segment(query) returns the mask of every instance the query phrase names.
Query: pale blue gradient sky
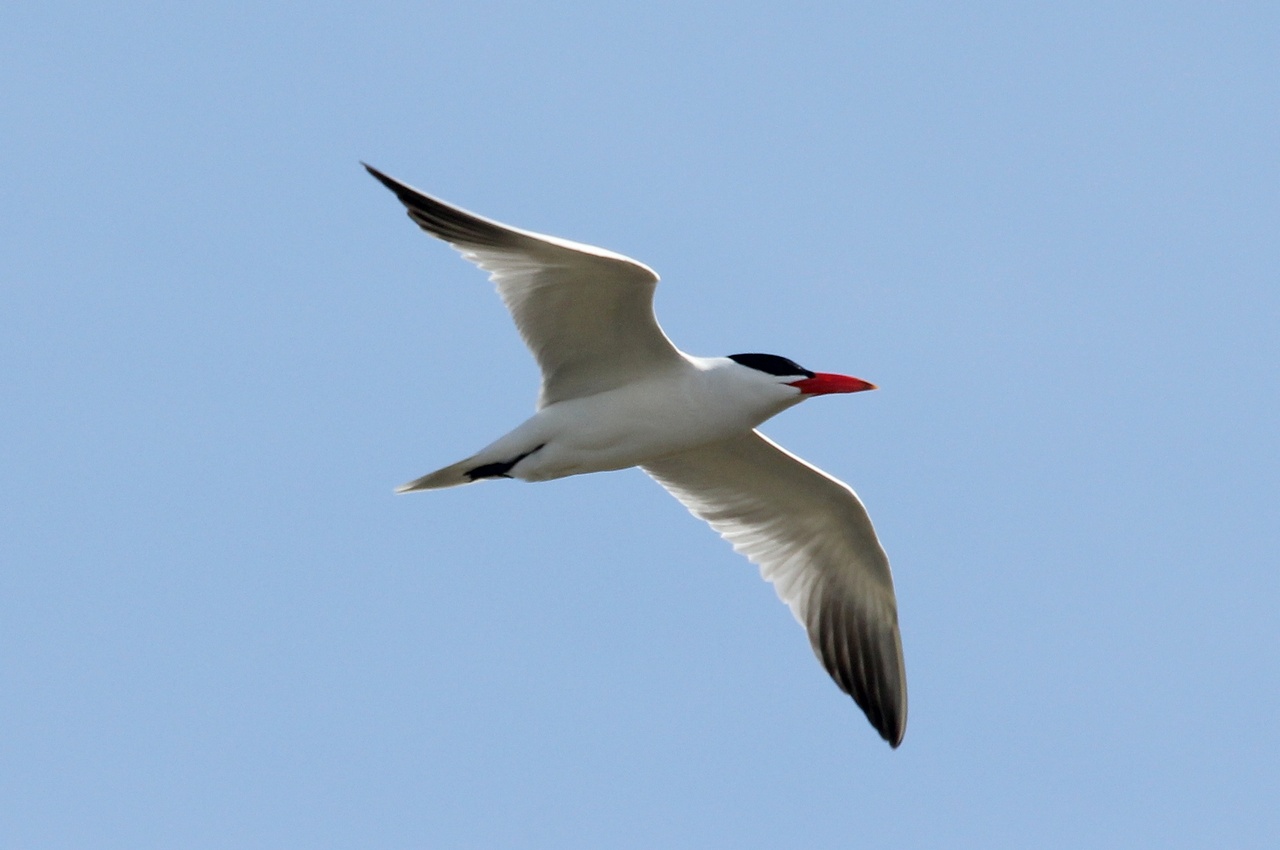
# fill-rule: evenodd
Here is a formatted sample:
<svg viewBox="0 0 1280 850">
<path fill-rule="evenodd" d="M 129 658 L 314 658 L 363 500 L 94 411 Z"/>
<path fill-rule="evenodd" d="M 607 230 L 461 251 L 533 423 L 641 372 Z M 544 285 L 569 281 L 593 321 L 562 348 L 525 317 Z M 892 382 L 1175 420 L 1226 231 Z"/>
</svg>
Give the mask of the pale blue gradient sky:
<svg viewBox="0 0 1280 850">
<path fill-rule="evenodd" d="M 1280 834 L 1280 579 L 1277 575 L 1280 405 L 1280 11 L 1269 3 L 855 4 L 80 4 L 15 2 L 0 11 L 4 263 L 0 311 L 0 846 L 19 848 L 813 847 L 1274 848 Z M 881 392 L 815 401 L 768 424 L 766 432 L 859 490 L 894 562 L 911 690 L 908 737 L 892 752 L 821 672 L 796 622 L 751 567 L 639 472 L 393 497 L 393 486 L 463 456 L 528 415 L 537 373 L 483 275 L 416 230 L 358 159 L 487 216 L 628 253 L 659 270 L 658 315 L 678 345 L 699 355 L 764 350 L 880 383 Z"/>
</svg>

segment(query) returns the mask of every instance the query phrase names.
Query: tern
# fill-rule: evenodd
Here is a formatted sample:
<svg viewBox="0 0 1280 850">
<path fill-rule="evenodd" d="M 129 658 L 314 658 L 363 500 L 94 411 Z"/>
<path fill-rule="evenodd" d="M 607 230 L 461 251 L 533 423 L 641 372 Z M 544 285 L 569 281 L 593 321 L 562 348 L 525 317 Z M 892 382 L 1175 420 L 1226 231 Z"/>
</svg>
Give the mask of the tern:
<svg viewBox="0 0 1280 850">
<path fill-rule="evenodd" d="M 679 351 L 660 328 L 652 306 L 658 275 L 644 264 L 608 250 L 507 226 L 438 200 L 365 164 L 367 171 L 397 196 L 413 221 L 488 273 L 542 371 L 542 386 L 534 416 L 473 455 L 399 487 L 398 492 L 439 489 L 499 478 L 537 481 L 638 466 L 754 563 L 807 631 L 814 652 L 836 684 L 857 703 L 875 729 L 895 749 L 903 739 L 907 713 L 907 688 L 891 569 L 862 502 L 849 486 L 783 449 L 755 429 L 765 421 L 809 397 L 876 389 L 873 384 L 851 376 L 811 371 L 784 357 L 760 352 L 701 358 Z"/>
</svg>

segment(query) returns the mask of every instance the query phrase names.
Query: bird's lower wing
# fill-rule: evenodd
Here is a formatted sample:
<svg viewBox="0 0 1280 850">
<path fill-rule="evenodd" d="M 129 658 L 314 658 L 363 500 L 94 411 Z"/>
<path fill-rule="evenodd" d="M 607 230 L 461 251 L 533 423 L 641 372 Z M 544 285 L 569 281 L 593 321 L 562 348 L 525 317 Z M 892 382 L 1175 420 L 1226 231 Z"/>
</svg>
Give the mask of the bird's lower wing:
<svg viewBox="0 0 1280 850">
<path fill-rule="evenodd" d="M 683 358 L 658 326 L 651 301 L 659 277 L 645 265 L 605 249 L 514 228 L 447 204 L 365 165 L 366 169 L 397 196 L 413 219 L 424 231 L 453 245 L 465 257 L 490 273 L 524 340 L 538 362 L 544 376 L 540 406 L 616 388 L 668 368 L 683 367 Z"/>
<path fill-rule="evenodd" d="M 863 709 L 871 723 L 893 747 L 901 742 L 906 726 L 907 692 L 895 597 L 889 564 L 861 502 L 851 488 L 776 445 L 758 432 L 754 432 L 642 465 L 644 470 L 756 565 L 807 630 L 813 649 L 835 682 Z"/>
</svg>

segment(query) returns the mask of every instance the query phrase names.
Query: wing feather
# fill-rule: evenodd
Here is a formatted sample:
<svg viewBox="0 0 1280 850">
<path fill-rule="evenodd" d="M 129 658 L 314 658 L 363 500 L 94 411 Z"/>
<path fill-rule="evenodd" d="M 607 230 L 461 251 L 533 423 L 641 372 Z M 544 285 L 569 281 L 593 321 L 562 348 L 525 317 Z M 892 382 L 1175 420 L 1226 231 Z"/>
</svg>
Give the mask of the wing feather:
<svg viewBox="0 0 1280 850">
<path fill-rule="evenodd" d="M 645 471 L 759 567 L 808 632 L 813 649 L 834 682 L 862 708 L 871 723 L 893 747 L 901 744 L 907 718 L 907 689 L 891 570 L 864 507 L 850 487 L 779 447 L 758 432 L 753 432 L 642 465 Z"/>
<path fill-rule="evenodd" d="M 637 379 L 683 366 L 683 358 L 658 325 L 651 300 L 659 277 L 645 265 L 605 249 L 521 230 L 478 216 L 427 195 L 366 165 L 366 169 L 404 203 L 412 220 L 428 233 L 453 245 L 467 259 L 489 272 L 521 335 L 540 366 L 543 377 L 539 406 L 617 388 Z"/>
</svg>

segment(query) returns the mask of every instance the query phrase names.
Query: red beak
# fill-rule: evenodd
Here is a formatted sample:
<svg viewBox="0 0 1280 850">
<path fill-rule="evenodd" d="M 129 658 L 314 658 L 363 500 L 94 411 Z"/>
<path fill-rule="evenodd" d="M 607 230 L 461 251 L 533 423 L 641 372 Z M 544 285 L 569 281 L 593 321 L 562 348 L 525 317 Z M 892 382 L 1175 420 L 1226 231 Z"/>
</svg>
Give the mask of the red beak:
<svg viewBox="0 0 1280 850">
<path fill-rule="evenodd" d="M 855 377 L 831 373 L 815 373 L 814 377 L 808 378 L 788 383 L 807 395 L 817 395 L 839 393 L 850 393 L 877 389 L 876 385 Z"/>
</svg>

